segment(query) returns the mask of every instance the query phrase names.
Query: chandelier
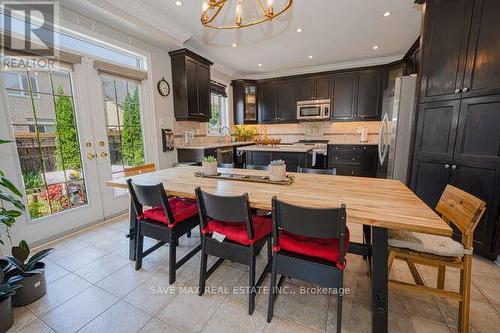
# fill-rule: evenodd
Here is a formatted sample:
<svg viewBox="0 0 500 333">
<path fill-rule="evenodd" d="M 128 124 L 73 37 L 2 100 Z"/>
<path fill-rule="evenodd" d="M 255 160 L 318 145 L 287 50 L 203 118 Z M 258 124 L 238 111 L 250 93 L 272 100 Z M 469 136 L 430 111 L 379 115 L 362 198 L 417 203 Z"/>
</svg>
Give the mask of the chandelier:
<svg viewBox="0 0 500 333">
<path fill-rule="evenodd" d="M 245 8 L 244 4 L 253 1 L 251 0 L 203 0 L 201 19 L 203 26 L 216 29 L 237 29 L 251 26 L 271 20 L 288 10 L 292 4 L 293 0 L 286 0 L 286 3 L 279 8 L 275 8 L 274 0 L 253 0 L 258 9 L 256 17 L 253 17 L 249 19 L 243 18 L 243 13 Z M 228 10 L 232 3 L 236 3 L 234 11 L 234 20 L 230 21 L 230 23 L 215 24 L 216 19 L 223 10 Z"/>
</svg>

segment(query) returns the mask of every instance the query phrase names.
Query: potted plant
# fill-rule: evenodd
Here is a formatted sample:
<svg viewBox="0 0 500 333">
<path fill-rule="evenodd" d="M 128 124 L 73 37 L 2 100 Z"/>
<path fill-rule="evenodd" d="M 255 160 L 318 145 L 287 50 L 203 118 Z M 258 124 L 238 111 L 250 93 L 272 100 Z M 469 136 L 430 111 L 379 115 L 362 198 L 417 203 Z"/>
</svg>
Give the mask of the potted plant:
<svg viewBox="0 0 500 333">
<path fill-rule="evenodd" d="M 274 160 L 270 162 L 269 167 L 269 179 L 272 181 L 284 181 L 286 178 L 286 165 L 284 161 L 282 160 Z"/>
<path fill-rule="evenodd" d="M 10 284 L 14 281 L 18 283 L 22 288 L 12 298 L 12 302 L 13 306 L 23 306 L 29 304 L 45 295 L 46 291 L 45 268 L 45 263 L 40 261 L 49 254 L 53 249 L 51 248 L 42 250 L 30 257 L 30 250 L 28 245 L 25 241 L 21 241 L 19 245 L 12 248 L 12 256 L 7 257 L 12 266 L 12 269 L 8 271 L 6 275 Z"/>
<path fill-rule="evenodd" d="M 15 294 L 15 290 L 22 287 L 14 284 L 16 279 L 12 279 L 12 283 L 6 282 L 6 272 L 10 269 L 11 265 L 8 261 L 4 259 L 0 259 L 0 319 L 0 333 L 4 333 L 12 326 L 13 322 L 13 316 L 12 303 L 11 296 Z"/>
<path fill-rule="evenodd" d="M 8 229 L 13 226 L 15 222 L 17 217 L 21 216 L 24 209 L 24 205 L 22 201 L 22 193 L 15 187 L 11 181 L 6 178 L 4 172 L 0 169 L 0 224 L 7 232 L 8 237 Z M 5 144 L 11 142 L 9 141 L 0 139 L 0 144 Z M 0 245 L 4 245 L 3 239 L 0 233 Z"/>
<path fill-rule="evenodd" d="M 217 161 L 215 157 L 213 156 L 207 156 L 203 158 L 202 165 L 202 171 L 204 175 L 211 176 L 217 175 Z"/>
</svg>

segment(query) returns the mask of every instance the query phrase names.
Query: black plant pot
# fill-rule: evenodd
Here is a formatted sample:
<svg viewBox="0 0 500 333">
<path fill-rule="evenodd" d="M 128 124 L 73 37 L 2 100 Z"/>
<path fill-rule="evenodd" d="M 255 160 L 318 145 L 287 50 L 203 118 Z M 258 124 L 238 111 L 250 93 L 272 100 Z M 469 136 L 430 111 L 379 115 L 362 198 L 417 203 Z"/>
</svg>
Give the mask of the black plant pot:
<svg viewBox="0 0 500 333">
<path fill-rule="evenodd" d="M 43 271 L 38 274 L 33 274 L 25 277 L 17 283 L 22 287 L 16 290 L 16 294 L 12 296 L 12 306 L 17 307 L 24 306 L 31 303 L 45 295 L 46 291 L 45 268 L 45 263 L 39 262 L 35 265 L 35 269 L 40 269 Z"/>
<path fill-rule="evenodd" d="M 11 297 L 2 300 L 0 300 L 0 333 L 4 333 L 12 326 L 13 322 L 13 313 Z"/>
</svg>

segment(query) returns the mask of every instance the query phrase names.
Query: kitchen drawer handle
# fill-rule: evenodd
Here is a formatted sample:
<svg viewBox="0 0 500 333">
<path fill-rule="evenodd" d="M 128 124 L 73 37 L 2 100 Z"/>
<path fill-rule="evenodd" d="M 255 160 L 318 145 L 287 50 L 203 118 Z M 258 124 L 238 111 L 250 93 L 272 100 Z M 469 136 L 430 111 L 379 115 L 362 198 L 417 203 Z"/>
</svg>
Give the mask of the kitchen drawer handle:
<svg viewBox="0 0 500 333">
<path fill-rule="evenodd" d="M 456 165 L 452 165 L 451 169 L 452 168 L 454 170 L 458 167 Z"/>
<path fill-rule="evenodd" d="M 467 87 L 463 87 L 462 91 L 464 92 L 468 92 L 469 90 L 469 88 Z"/>
<path fill-rule="evenodd" d="M 457 94 L 461 92 L 461 89 L 457 88 L 453 91 Z"/>
<path fill-rule="evenodd" d="M 451 167 L 450 166 L 449 164 L 445 164 L 445 166 L 443 166 L 447 169 Z"/>
</svg>

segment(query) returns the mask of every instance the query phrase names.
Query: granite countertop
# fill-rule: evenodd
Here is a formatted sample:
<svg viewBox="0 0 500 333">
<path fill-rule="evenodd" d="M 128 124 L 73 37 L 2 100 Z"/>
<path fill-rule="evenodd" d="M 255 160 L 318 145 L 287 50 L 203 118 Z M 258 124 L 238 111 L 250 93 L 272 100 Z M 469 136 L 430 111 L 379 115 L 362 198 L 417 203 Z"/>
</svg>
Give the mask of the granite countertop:
<svg viewBox="0 0 500 333">
<path fill-rule="evenodd" d="M 312 150 L 314 148 L 311 146 L 304 146 L 284 145 L 268 146 L 256 145 L 252 145 L 250 146 L 238 147 L 237 150 L 242 151 L 264 151 L 287 152 L 291 152 L 306 153 Z"/>
<path fill-rule="evenodd" d="M 254 143 L 251 141 L 247 141 L 245 142 L 235 142 L 215 143 L 200 144 L 186 145 L 178 145 L 174 148 L 181 149 L 191 149 L 195 150 L 200 149 L 209 149 L 225 147 L 230 147 L 239 146 L 250 145 Z"/>
</svg>

